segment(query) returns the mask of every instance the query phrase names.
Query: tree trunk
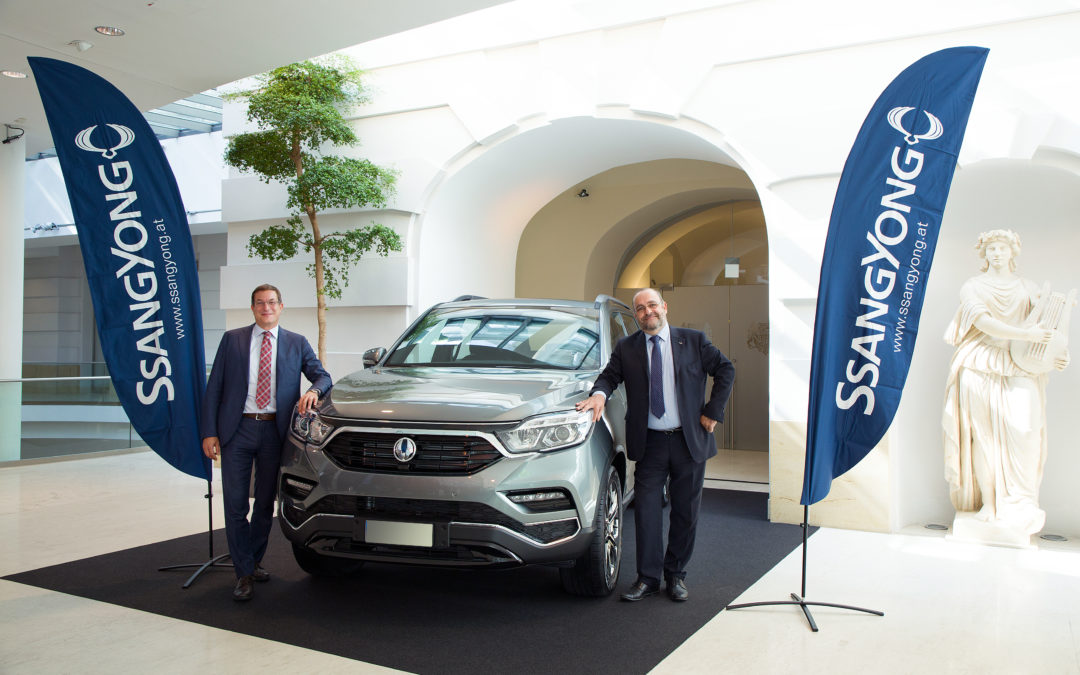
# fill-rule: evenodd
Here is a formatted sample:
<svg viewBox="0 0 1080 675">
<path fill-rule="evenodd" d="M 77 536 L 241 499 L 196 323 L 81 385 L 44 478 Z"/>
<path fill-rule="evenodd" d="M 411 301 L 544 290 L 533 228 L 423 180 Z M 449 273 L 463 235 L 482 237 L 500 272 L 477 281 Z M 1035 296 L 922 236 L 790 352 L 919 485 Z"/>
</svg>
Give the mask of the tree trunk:
<svg viewBox="0 0 1080 675">
<path fill-rule="evenodd" d="M 326 302 L 323 258 L 321 244 L 322 239 L 317 219 L 317 212 L 311 207 L 306 209 L 313 234 L 313 250 L 315 263 L 315 276 L 317 300 L 318 346 L 318 357 L 325 367 L 326 361 L 325 345 L 326 339 Z"/>
<path fill-rule="evenodd" d="M 315 262 L 315 273 L 317 308 L 318 342 L 317 347 L 317 358 L 326 366 L 326 310 L 324 268 L 321 244 L 322 240 L 317 219 L 317 212 L 311 204 L 304 204 L 303 208 L 308 216 L 312 232 L 313 251 Z M 304 170 L 298 133 L 293 133 L 290 156 L 293 162 L 298 179 L 302 177 Z"/>
</svg>

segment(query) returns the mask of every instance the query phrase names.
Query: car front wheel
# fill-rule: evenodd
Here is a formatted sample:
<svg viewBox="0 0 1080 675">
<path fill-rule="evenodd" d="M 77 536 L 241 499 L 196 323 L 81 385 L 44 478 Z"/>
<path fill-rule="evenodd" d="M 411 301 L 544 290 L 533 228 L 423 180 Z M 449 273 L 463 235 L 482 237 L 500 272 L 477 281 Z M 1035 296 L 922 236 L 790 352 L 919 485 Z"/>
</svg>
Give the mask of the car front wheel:
<svg viewBox="0 0 1080 675">
<path fill-rule="evenodd" d="M 623 518 L 622 489 L 619 475 L 613 466 L 609 466 L 598 500 L 592 540 L 586 553 L 574 563 L 573 567 L 560 569 L 561 580 L 565 591 L 576 595 L 600 597 L 610 595 L 617 584 L 623 547 Z"/>
</svg>

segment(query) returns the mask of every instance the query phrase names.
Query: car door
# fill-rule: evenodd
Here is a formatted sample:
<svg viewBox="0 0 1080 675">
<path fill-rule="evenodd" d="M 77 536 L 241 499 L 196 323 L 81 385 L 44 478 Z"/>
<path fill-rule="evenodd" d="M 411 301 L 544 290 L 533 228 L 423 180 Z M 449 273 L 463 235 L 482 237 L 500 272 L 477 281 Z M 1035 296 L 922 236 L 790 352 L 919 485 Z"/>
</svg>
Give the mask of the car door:
<svg viewBox="0 0 1080 675">
<path fill-rule="evenodd" d="M 616 452 L 626 454 L 626 435 L 625 431 L 626 403 L 625 386 L 621 383 L 608 399 L 605 407 L 604 416 L 613 437 Z M 611 308 L 608 312 L 606 339 L 606 355 L 609 357 L 617 341 L 630 333 L 629 326 L 636 326 L 632 317 L 628 314 Z M 624 494 L 632 494 L 633 480 L 633 462 L 628 462 L 627 478 Z"/>
</svg>

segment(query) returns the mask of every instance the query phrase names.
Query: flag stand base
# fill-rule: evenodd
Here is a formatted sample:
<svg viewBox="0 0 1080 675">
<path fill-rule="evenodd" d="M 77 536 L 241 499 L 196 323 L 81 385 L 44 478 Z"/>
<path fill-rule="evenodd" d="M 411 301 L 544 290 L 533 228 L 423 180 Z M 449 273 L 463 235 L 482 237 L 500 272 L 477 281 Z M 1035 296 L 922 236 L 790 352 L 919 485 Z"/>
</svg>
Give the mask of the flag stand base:
<svg viewBox="0 0 1080 675">
<path fill-rule="evenodd" d="M 791 600 L 768 601 L 727 605 L 726 609 L 731 610 L 753 607 L 777 605 L 787 605 L 800 606 L 813 632 L 818 632 L 818 628 L 808 606 L 823 606 L 862 612 L 879 616 L 884 616 L 884 612 L 854 606 L 824 602 L 808 601 L 804 599 L 806 592 L 806 575 L 808 524 L 808 505 L 804 505 L 804 518 L 802 524 L 802 575 L 801 594 L 790 593 Z"/>
<path fill-rule="evenodd" d="M 214 556 L 213 532 L 212 501 L 213 494 L 211 481 L 207 479 L 207 492 L 204 496 L 208 501 L 208 526 L 209 558 L 206 562 L 174 565 L 160 567 L 158 571 L 167 571 L 171 570 L 197 568 L 195 572 L 190 576 L 182 586 L 183 590 L 189 588 L 204 571 L 213 567 L 226 567 L 232 570 L 233 564 L 221 562 L 230 557 L 228 553 Z"/>
</svg>

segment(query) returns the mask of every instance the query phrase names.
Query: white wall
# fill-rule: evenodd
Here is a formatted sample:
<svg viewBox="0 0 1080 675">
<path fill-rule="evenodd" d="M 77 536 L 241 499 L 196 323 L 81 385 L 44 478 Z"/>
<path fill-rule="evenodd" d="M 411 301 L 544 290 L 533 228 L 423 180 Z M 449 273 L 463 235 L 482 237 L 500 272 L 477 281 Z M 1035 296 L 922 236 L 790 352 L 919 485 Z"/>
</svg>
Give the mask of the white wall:
<svg viewBox="0 0 1080 675">
<path fill-rule="evenodd" d="M 1019 228 L 1031 247 L 1023 260 L 1039 259 L 1040 241 L 1052 242 L 1077 209 L 1061 192 L 1074 194 L 1080 148 L 1079 14 L 1076 0 L 978 2 L 914 0 L 899 6 L 843 0 L 808 2 L 787 0 L 723 3 L 702 9 L 702 2 L 676 3 L 665 18 L 655 3 L 626 3 L 642 20 L 604 21 L 600 3 L 535 2 L 537 16 L 565 18 L 566 35 L 548 21 L 474 33 L 465 30 L 476 17 L 380 41 L 354 51 L 374 84 L 375 103 L 355 119 L 365 157 L 403 170 L 402 191 L 390 210 L 361 216 L 388 221 L 407 238 L 402 260 L 364 261 L 364 291 L 333 309 L 329 333 L 391 335 L 430 304 L 464 292 L 512 296 L 522 231 L 536 212 L 577 184 L 616 166 L 665 158 L 697 159 L 732 166 L 747 174 L 761 202 L 769 234 L 771 343 L 769 377 L 774 509 L 794 505 L 801 466 L 816 285 L 832 196 L 851 142 L 874 100 L 896 73 L 925 54 L 950 46 L 974 44 L 991 48 L 973 110 L 939 254 L 953 261 L 988 221 L 1008 212 L 1018 222 L 1017 190 L 1026 196 L 1026 228 Z M 817 511 L 845 526 L 892 530 L 917 521 L 946 519 L 938 430 L 944 358 L 935 322 L 946 321 L 956 294 L 935 275 L 914 371 L 889 442 L 834 485 L 833 504 Z M 221 277 L 229 324 L 246 320 L 246 295 L 253 277 L 242 245 L 253 230 L 285 215 L 273 188 L 235 177 L 226 184 L 225 219 L 229 222 L 228 263 Z M 1043 488 L 1049 526 L 1080 534 L 1068 512 L 1080 504 L 1067 488 L 1068 452 L 1051 447 L 1051 466 L 1059 464 Z M 1075 374 L 1064 374 L 1051 383 L 1053 442 L 1068 442 L 1073 430 L 1063 411 L 1076 404 Z M 287 299 L 306 295 L 298 261 L 268 270 L 287 281 Z M 984 174 L 983 161 L 1024 161 L 1032 172 L 1003 178 Z M 1051 270 L 1069 248 L 1047 244 L 1039 266 Z M 581 232 L 588 242 L 600 242 L 612 214 L 596 214 L 595 230 Z M 989 214 L 967 205 L 1004 202 Z M 957 275 L 971 273 L 958 262 Z"/>
</svg>

